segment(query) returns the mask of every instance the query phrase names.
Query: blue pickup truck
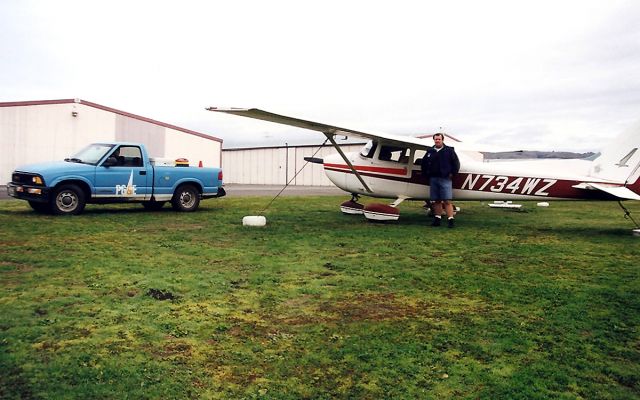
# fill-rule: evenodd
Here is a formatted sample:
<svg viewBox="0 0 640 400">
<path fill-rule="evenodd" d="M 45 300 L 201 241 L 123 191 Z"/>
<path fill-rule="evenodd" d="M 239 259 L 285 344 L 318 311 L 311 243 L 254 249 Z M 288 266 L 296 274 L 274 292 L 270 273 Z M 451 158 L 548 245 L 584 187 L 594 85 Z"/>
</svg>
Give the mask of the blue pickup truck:
<svg viewBox="0 0 640 400">
<path fill-rule="evenodd" d="M 26 200 L 36 212 L 49 212 L 60 215 L 80 214 L 87 203 L 141 202 L 146 209 L 157 210 L 162 208 L 169 200 L 175 210 L 188 212 L 197 210 L 201 199 L 225 196 L 222 170 L 218 168 L 203 168 L 183 166 L 149 158 L 144 144 L 120 142 L 116 143 L 95 143 L 89 145 L 73 156 L 62 161 L 28 165 L 17 168 L 12 174 L 11 181 L 7 185 L 8 194 L 13 197 Z"/>
</svg>

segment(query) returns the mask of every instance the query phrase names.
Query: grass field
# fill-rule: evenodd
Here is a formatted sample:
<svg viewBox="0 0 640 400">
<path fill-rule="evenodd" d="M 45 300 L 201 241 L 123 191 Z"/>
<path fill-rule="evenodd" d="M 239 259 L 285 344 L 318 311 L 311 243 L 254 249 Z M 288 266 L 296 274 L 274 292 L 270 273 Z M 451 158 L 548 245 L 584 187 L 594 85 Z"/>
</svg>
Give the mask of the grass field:
<svg viewBox="0 0 640 400">
<path fill-rule="evenodd" d="M 337 211 L 343 197 L 290 197 L 278 199 L 267 213 L 268 225 L 262 228 L 241 227 L 242 216 L 257 214 L 270 198 L 227 198 L 205 201 L 197 213 L 146 212 L 139 205 L 91 206 L 78 217 L 57 217 L 34 214 L 23 201 L 0 201 L 0 399 L 210 398 L 215 399 L 377 399 L 470 398 L 493 399 L 631 399 L 640 397 L 640 239 L 631 235 L 632 224 L 623 218 L 617 203 L 553 202 L 548 209 L 525 203 L 525 212 L 492 209 L 478 202 L 462 203 L 456 229 L 429 227 L 418 203 L 403 202 L 399 223 L 375 224 Z M 627 204 L 640 220 L 640 203 Z"/>
</svg>

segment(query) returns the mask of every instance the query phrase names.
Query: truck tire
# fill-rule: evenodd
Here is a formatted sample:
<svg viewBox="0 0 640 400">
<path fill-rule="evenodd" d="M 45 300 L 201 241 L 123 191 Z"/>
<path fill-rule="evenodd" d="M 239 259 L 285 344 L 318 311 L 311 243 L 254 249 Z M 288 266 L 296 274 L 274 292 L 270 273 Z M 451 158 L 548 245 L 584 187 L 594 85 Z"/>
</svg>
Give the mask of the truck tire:
<svg viewBox="0 0 640 400">
<path fill-rule="evenodd" d="M 200 196 L 199 192 L 193 185 L 189 184 L 185 184 L 178 187 L 175 192 L 171 201 L 173 209 L 177 211 L 189 212 L 193 212 L 198 208 L 200 200 Z"/>
<path fill-rule="evenodd" d="M 45 202 L 28 201 L 28 203 L 32 209 L 38 213 L 48 213 L 50 210 L 50 205 Z"/>
<path fill-rule="evenodd" d="M 76 215 L 81 214 L 86 204 L 85 199 L 85 195 L 81 188 L 73 184 L 65 184 L 57 188 L 54 192 L 50 202 L 50 208 L 53 213 L 59 215 Z"/>
<path fill-rule="evenodd" d="M 162 209 L 166 202 L 164 201 L 146 201 L 142 203 L 143 206 L 146 210 L 155 211 Z"/>
</svg>

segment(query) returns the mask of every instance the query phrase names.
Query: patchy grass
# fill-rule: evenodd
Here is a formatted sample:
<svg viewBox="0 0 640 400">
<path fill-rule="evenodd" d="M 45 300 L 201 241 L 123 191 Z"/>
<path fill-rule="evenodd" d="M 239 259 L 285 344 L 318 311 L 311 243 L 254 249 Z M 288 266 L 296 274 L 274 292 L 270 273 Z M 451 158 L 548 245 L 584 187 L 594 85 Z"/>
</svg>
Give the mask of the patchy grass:
<svg viewBox="0 0 640 400">
<path fill-rule="evenodd" d="M 258 214 L 269 198 L 225 198 L 203 202 L 197 213 L 149 212 L 136 205 L 88 206 L 85 214 L 75 217 L 57 217 L 34 214 L 23 201 L 0 201 L 0 398 L 209 398 L 213 399 L 446 398 L 637 398 L 640 394 L 640 239 L 630 235 L 631 226 L 615 203 L 556 202 L 544 210 L 526 202 L 524 212 L 491 209 L 478 202 L 463 203 L 456 229 L 429 227 L 418 203 L 403 203 L 400 223 L 378 224 L 338 213 L 338 197 L 279 198 L 267 213 L 267 227 L 241 227 L 242 216 Z M 628 204 L 639 219 L 640 205 Z"/>
</svg>

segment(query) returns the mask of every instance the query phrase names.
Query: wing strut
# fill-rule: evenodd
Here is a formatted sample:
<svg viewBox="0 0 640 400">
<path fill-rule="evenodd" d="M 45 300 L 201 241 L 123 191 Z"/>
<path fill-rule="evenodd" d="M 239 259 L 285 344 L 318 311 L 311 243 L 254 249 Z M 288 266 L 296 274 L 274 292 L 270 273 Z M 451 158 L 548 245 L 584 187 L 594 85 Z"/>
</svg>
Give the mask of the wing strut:
<svg viewBox="0 0 640 400">
<path fill-rule="evenodd" d="M 372 193 L 372 191 L 364 181 L 360 174 L 357 171 L 353 165 L 335 141 L 334 137 L 334 133 L 328 132 L 323 132 L 324 134 L 338 152 L 342 158 L 350 168 L 351 170 L 361 183 L 367 192 Z"/>
</svg>

